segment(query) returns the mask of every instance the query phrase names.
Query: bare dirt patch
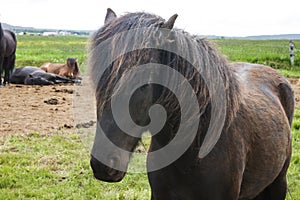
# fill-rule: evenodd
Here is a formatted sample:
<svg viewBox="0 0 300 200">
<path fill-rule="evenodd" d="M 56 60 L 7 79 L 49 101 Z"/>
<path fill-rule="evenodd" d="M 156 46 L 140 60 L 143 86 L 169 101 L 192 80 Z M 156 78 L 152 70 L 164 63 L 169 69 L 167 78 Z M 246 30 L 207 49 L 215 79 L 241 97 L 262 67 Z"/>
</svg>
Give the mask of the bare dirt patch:
<svg viewBox="0 0 300 200">
<path fill-rule="evenodd" d="M 300 107 L 300 78 L 290 78 L 289 80 L 293 88 L 295 97 L 295 101 L 296 107 Z"/>
<path fill-rule="evenodd" d="M 13 85 L 0 88 L 0 103 L 1 107 L 0 114 L 0 145 L 9 134 L 21 134 L 33 132 L 38 132 L 42 134 L 47 134 L 71 132 L 75 132 L 79 129 L 90 129 L 95 132 L 94 128 L 96 127 L 96 113 L 94 96 L 92 92 L 92 88 L 88 81 L 88 77 L 85 77 L 80 85 L 72 85 L 74 84 L 64 85 L 39 86 Z"/>
<path fill-rule="evenodd" d="M 36 131 L 39 132 L 47 132 L 74 127 L 74 122 L 72 106 L 73 102 L 73 95 L 64 91 L 66 90 L 73 91 L 73 85 L 39 86 L 12 85 L 12 86 L 0 88 L 1 109 L 0 116 L 0 133 L 4 135 L 12 133 L 23 133 Z"/>
</svg>

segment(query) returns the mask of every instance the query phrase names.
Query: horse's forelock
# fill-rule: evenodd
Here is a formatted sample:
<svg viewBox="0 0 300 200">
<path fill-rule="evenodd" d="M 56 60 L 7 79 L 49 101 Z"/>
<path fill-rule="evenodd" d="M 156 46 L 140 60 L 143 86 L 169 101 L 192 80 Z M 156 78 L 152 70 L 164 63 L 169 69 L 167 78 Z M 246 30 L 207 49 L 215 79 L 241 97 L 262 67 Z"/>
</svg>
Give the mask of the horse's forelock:
<svg viewBox="0 0 300 200">
<path fill-rule="evenodd" d="M 91 48 L 95 47 L 105 40 L 114 35 L 118 33 L 132 29 L 150 27 L 159 27 L 165 20 L 162 18 L 158 16 L 151 14 L 140 12 L 136 12 L 138 13 L 129 13 L 125 15 L 121 16 L 106 24 L 101 28 L 93 34 L 91 41 L 90 39 Z"/>
</svg>

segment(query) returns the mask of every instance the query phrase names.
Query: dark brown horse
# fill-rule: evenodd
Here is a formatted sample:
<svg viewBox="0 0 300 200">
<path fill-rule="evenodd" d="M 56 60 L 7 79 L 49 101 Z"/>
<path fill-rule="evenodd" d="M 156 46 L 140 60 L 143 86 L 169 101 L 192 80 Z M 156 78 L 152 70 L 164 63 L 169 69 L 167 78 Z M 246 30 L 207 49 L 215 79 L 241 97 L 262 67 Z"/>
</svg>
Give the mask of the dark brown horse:
<svg viewBox="0 0 300 200">
<path fill-rule="evenodd" d="M 16 55 L 15 57 L 17 41 L 15 34 L 11 31 L 2 29 L 1 22 L 0 25 L 0 88 L 2 85 L 2 76 L 3 70 L 5 71 L 4 82 L 4 84 L 10 84 L 10 75 L 14 67 L 15 63 Z"/>
<path fill-rule="evenodd" d="M 147 159 L 148 178 L 151 188 L 151 199 L 206 199 L 210 200 L 229 199 L 257 199 L 284 200 L 287 192 L 286 174 L 291 158 L 291 127 L 294 109 L 294 96 L 290 85 L 286 78 L 268 66 L 245 63 L 229 63 L 225 57 L 221 55 L 215 46 L 209 41 L 173 28 L 177 15 L 173 16 L 167 21 L 158 16 L 145 13 L 131 13 L 118 17 L 108 8 L 104 26 L 91 37 L 89 64 L 91 68 L 91 78 L 94 83 L 97 103 L 97 130 L 91 154 L 91 165 L 95 177 L 100 180 L 112 182 L 120 181 L 126 173 L 130 158 L 144 130 L 151 130 L 152 137 Z M 186 93 L 190 89 L 194 93 Z M 196 104 L 191 99 L 196 98 Z"/>
<path fill-rule="evenodd" d="M 49 63 L 44 63 L 40 68 L 46 72 L 55 74 L 71 78 L 78 78 L 80 71 L 77 58 L 67 58 L 66 62 L 65 64 Z"/>
<path fill-rule="evenodd" d="M 29 66 L 24 66 L 26 67 L 21 67 L 14 70 L 11 76 L 11 83 L 15 84 L 36 85 L 50 85 L 64 83 L 79 83 L 82 81 L 79 79 L 72 79 L 62 76 L 46 72 L 37 67 Z"/>
<path fill-rule="evenodd" d="M 27 66 L 25 67 L 21 67 L 14 70 L 11 76 L 11 83 L 17 84 L 32 85 L 50 85 L 64 83 L 79 83 L 82 81 L 79 79 L 72 79 L 62 76 L 56 74 L 48 73 L 41 69 L 37 67 Z"/>
</svg>

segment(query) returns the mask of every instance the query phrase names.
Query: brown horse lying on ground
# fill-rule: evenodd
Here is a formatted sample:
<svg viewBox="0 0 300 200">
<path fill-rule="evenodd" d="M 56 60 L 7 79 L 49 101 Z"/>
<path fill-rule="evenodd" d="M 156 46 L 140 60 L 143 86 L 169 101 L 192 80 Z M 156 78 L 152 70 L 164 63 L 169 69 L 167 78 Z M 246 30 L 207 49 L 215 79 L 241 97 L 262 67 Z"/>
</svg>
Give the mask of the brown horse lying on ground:
<svg viewBox="0 0 300 200">
<path fill-rule="evenodd" d="M 55 74 L 71 78 L 78 78 L 78 76 L 80 72 L 77 58 L 67 58 L 66 63 L 64 64 L 46 63 L 43 64 L 40 68 L 46 72 Z"/>
</svg>

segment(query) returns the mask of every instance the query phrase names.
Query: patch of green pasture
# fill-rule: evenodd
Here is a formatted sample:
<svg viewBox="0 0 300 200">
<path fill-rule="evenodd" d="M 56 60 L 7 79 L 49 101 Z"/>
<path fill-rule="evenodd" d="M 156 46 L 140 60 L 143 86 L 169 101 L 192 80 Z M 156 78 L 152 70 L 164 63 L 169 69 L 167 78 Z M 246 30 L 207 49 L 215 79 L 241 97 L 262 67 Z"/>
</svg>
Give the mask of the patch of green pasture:
<svg viewBox="0 0 300 200">
<path fill-rule="evenodd" d="M 77 134 L 70 133 L 66 134 L 43 135 L 37 133 L 11 135 L 0 148 L 0 200 L 19 199 L 125 199 L 150 199 L 150 190 L 146 175 L 142 173 L 129 174 L 119 183 L 106 183 L 101 181 L 97 181 L 93 176 L 92 171 L 89 165 L 89 153 L 84 147 Z"/>
<path fill-rule="evenodd" d="M 29 66 L 36 66 L 38 67 L 47 62 L 60 63 L 65 63 L 67 58 L 70 57 L 78 58 L 79 63 L 81 71 L 85 71 L 85 64 L 87 56 L 86 52 L 86 48 L 88 37 L 76 36 L 29 36 L 26 35 L 22 36 L 18 36 L 18 40 L 16 56 L 16 67 Z"/>
<path fill-rule="evenodd" d="M 277 71 L 278 71 L 286 77 L 289 78 L 296 78 L 300 77 L 300 67 L 294 67 L 291 69 L 277 69 Z"/>
<path fill-rule="evenodd" d="M 291 163 L 288 172 L 288 174 L 287 179 L 288 177 L 289 193 L 287 199 L 293 200 L 298 199 L 300 199 L 300 108 L 296 108 L 295 111 L 293 123 L 292 127 L 292 131 L 293 135 L 292 142 L 293 149 Z"/>
<path fill-rule="evenodd" d="M 255 40 L 233 39 L 217 39 L 213 41 L 219 46 L 222 53 L 223 53 L 228 57 L 230 61 L 234 62 L 238 62 L 240 61 L 244 62 L 257 63 L 267 65 L 272 67 L 276 69 L 291 69 L 292 67 L 290 63 L 289 48 L 289 40 Z M 295 63 L 294 68 L 300 68 L 300 40 L 295 40 Z"/>
<path fill-rule="evenodd" d="M 277 69 L 287 77 L 300 77 L 300 40 L 295 40 L 295 66 L 290 66 L 289 49 L 289 40 L 254 40 L 232 39 L 215 39 L 214 42 L 218 45 L 221 52 L 227 56 L 230 61 L 235 62 L 244 62 L 257 63 L 267 65 Z M 74 36 L 31 36 L 25 35 L 23 36 L 18 36 L 17 58 L 16 63 L 16 67 L 27 66 L 39 66 L 46 62 L 64 63 L 67 57 L 74 57 L 78 58 L 80 66 L 82 72 L 84 72 L 86 67 L 88 37 Z"/>
</svg>

